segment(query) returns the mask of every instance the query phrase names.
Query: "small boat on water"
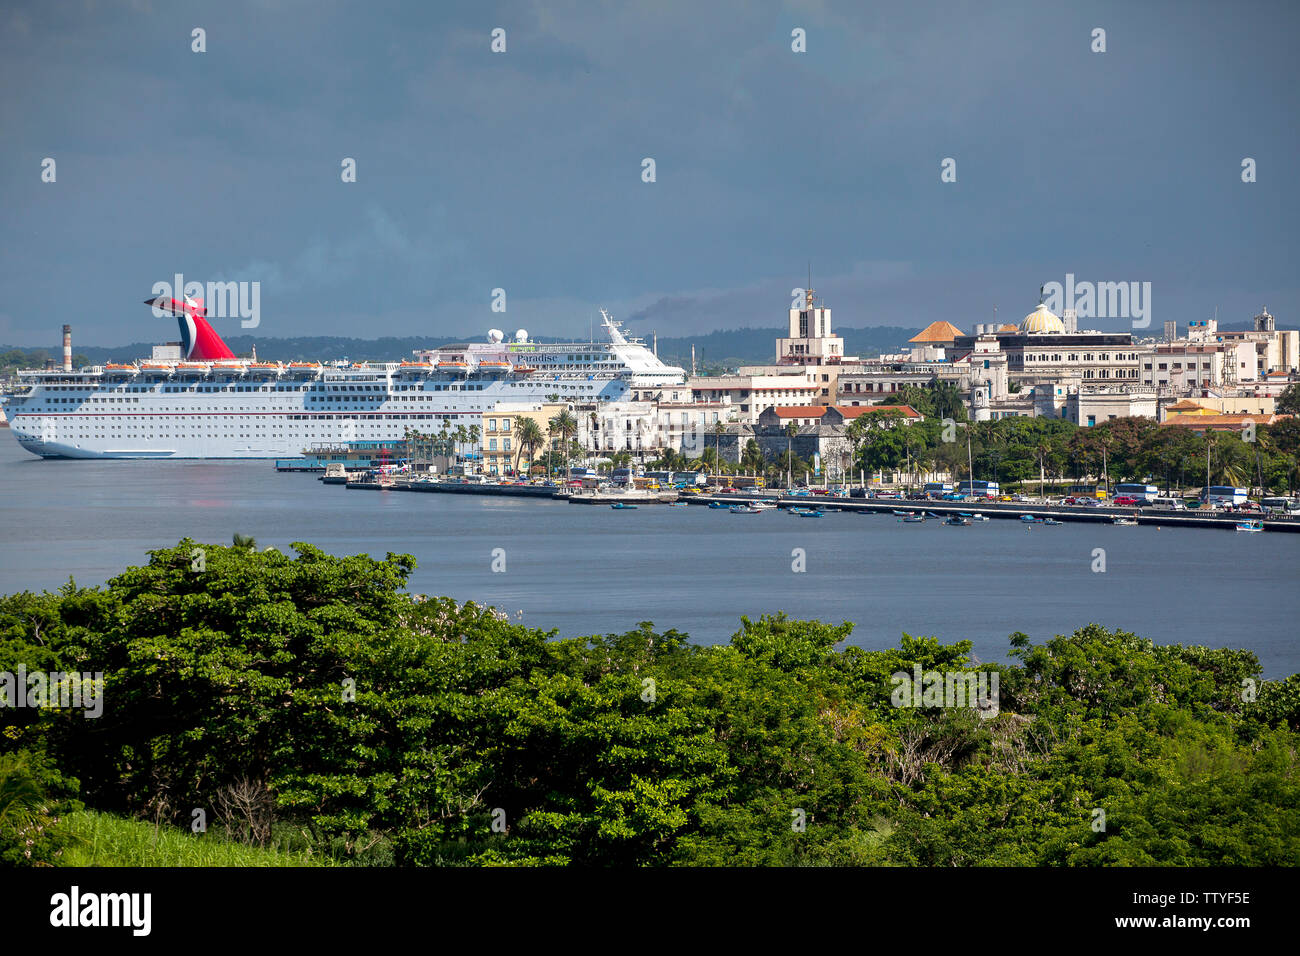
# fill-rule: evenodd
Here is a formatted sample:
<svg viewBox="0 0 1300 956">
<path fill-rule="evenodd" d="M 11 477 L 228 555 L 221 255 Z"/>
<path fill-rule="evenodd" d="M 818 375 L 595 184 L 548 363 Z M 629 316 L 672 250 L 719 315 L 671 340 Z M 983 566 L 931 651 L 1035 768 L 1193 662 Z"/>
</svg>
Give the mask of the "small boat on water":
<svg viewBox="0 0 1300 956">
<path fill-rule="evenodd" d="M 1020 521 L 1027 523 L 1043 523 L 1043 519 L 1030 514 L 1022 514 L 1019 518 Z"/>
<path fill-rule="evenodd" d="M 987 521 L 990 519 L 981 513 L 959 513 L 961 517 L 967 518 L 974 522 L 982 522 Z"/>
<path fill-rule="evenodd" d="M 927 519 L 922 515 L 911 514 L 901 518 L 901 523 L 922 523 Z"/>
<path fill-rule="evenodd" d="M 1113 518 L 1112 524 L 1116 526 L 1137 526 L 1138 522 L 1136 518 L 1117 516 Z"/>
<path fill-rule="evenodd" d="M 756 510 L 771 510 L 777 508 L 776 503 L 765 500 L 752 500 L 748 502 L 748 506 Z"/>
<path fill-rule="evenodd" d="M 825 516 L 824 512 L 818 509 L 800 509 L 798 513 L 800 517 L 811 518 L 820 518 Z"/>
<path fill-rule="evenodd" d="M 622 502 L 612 503 L 610 507 L 615 510 L 623 510 L 636 509 L 638 505 Z"/>
<path fill-rule="evenodd" d="M 1262 519 L 1246 519 L 1236 523 L 1235 530 L 1239 532 L 1262 532 L 1264 529 Z"/>
<path fill-rule="evenodd" d="M 893 514 L 900 517 L 907 517 L 914 516 L 916 512 L 910 511 L 894 510 Z"/>
<path fill-rule="evenodd" d="M 732 514 L 754 514 L 761 513 L 762 509 L 750 506 L 751 505 L 732 505 L 729 510 Z"/>
<path fill-rule="evenodd" d="M 958 515 L 951 515 L 943 520 L 944 525 L 959 526 L 970 526 L 973 522 L 968 518 Z"/>
<path fill-rule="evenodd" d="M 730 507 L 726 502 L 713 501 L 709 503 L 709 509 L 726 509 Z"/>
<path fill-rule="evenodd" d="M 1047 517 L 1042 520 L 1043 525 L 1055 526 L 1059 526 L 1063 525 L 1063 522 L 1054 518 Z"/>
</svg>

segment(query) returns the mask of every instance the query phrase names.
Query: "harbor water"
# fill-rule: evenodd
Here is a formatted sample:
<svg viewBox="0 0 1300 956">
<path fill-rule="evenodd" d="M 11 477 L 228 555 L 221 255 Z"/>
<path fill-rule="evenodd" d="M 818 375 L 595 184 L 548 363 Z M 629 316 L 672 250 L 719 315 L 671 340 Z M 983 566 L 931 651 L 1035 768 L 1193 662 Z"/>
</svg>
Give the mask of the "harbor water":
<svg viewBox="0 0 1300 956">
<path fill-rule="evenodd" d="M 1300 671 L 1300 595 L 1300 535 L 1084 524 L 1026 526 L 1014 521 L 991 521 L 958 528 L 935 521 L 905 525 L 892 515 L 833 513 L 813 522 L 775 511 L 747 515 L 700 507 L 650 506 L 625 510 L 573 506 L 561 501 L 362 491 L 324 485 L 311 473 L 277 473 L 270 461 L 46 461 L 32 457 L 0 429 L 0 530 L 0 592 L 54 590 L 71 578 L 81 585 L 95 585 L 185 537 L 225 545 L 237 531 L 288 553 L 294 541 L 306 541 L 335 554 L 406 552 L 418 559 L 411 590 L 495 605 L 525 624 L 572 636 L 627 630 L 644 620 L 685 632 L 700 643 L 726 642 L 744 616 L 785 610 L 791 616 L 855 622 L 851 642 L 870 649 L 895 646 L 903 632 L 951 641 L 970 639 L 980 660 L 1006 660 L 1007 636 L 1018 629 L 1039 642 L 1094 621 L 1158 641 L 1251 648 L 1271 679 Z M 492 571 L 497 548 L 504 549 L 505 572 Z"/>
</svg>

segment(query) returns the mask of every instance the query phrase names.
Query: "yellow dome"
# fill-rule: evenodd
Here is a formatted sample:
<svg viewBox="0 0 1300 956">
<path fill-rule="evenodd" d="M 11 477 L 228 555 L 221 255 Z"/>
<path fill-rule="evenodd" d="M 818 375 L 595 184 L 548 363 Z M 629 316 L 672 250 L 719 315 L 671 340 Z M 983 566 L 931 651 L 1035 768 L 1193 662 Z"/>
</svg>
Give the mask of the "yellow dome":
<svg viewBox="0 0 1300 956">
<path fill-rule="evenodd" d="M 1036 309 L 1024 318 L 1019 328 L 1021 333 L 1042 334 L 1064 334 L 1066 330 L 1060 318 L 1050 311 L 1044 304 L 1040 303 Z"/>
</svg>

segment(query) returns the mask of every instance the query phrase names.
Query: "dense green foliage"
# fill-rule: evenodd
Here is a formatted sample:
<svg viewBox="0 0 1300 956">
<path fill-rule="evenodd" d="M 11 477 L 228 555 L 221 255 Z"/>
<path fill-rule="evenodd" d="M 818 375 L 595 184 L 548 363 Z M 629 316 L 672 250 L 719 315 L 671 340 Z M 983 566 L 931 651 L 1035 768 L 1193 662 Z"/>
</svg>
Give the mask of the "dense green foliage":
<svg viewBox="0 0 1300 956">
<path fill-rule="evenodd" d="M 21 763 L 18 812 L 0 820 L 6 862 L 15 862 L 15 822 L 42 807 L 65 843 L 86 827 L 68 828 L 66 813 L 81 807 L 188 830 L 198 808 L 223 839 L 270 847 L 286 832 L 300 835 L 290 850 L 363 863 L 659 865 L 880 864 L 1289 864 L 1300 858 L 1300 678 L 1262 683 L 1256 656 L 1246 651 L 1164 646 L 1092 625 L 1036 646 L 1013 634 L 1014 666 L 973 663 L 970 643 L 903 636 L 898 648 L 877 652 L 844 645 L 853 627 L 774 617 L 743 621 L 728 646 L 700 647 L 646 623 L 624 634 L 560 640 L 476 605 L 410 597 L 403 588 L 415 562 L 406 555 L 334 557 L 301 543 L 296 556 L 206 545 L 199 563 L 188 539 L 98 588 L 0 598 L 0 668 L 105 672 L 103 716 L 50 708 L 1 710 L 0 783 Z M 986 717 L 970 707 L 895 707 L 890 675 L 915 668 L 945 672 L 972 669 L 1000 676 L 1000 713 Z"/>
</svg>

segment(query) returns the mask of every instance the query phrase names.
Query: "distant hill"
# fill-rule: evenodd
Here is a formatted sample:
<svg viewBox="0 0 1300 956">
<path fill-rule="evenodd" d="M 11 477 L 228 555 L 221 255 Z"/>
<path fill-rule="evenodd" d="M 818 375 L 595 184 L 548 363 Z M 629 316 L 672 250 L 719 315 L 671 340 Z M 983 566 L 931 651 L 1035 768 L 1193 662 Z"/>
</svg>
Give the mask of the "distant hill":
<svg viewBox="0 0 1300 956">
<path fill-rule="evenodd" d="M 788 334 L 787 328 L 746 328 L 718 331 L 687 337 L 659 337 L 657 354 L 666 362 L 689 368 L 691 357 L 691 346 L 694 345 L 697 367 L 701 365 L 734 367 L 740 365 L 768 364 L 775 361 L 775 340 Z M 878 326 L 863 328 L 840 328 L 835 331 L 845 339 L 845 353 L 851 356 L 858 355 L 868 357 L 905 348 L 906 340 L 917 333 L 918 329 L 893 326 Z"/>
</svg>

